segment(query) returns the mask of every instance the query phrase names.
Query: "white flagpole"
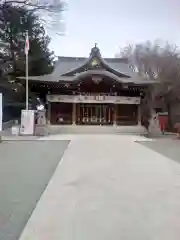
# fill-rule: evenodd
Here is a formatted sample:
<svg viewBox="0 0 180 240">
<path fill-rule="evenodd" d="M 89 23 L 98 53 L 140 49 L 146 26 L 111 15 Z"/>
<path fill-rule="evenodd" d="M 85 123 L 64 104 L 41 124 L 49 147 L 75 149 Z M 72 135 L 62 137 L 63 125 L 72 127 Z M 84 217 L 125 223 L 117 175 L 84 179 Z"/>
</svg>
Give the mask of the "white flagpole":
<svg viewBox="0 0 180 240">
<path fill-rule="evenodd" d="M 29 91 L 28 88 L 28 53 L 26 53 L 26 110 L 28 110 L 29 100 L 28 102 L 29 97 L 28 94 L 29 96 L 28 91 Z"/>
<path fill-rule="evenodd" d="M 28 70 L 29 72 L 28 67 L 28 58 L 29 46 L 29 42 L 28 31 L 26 32 L 25 47 L 26 62 L 26 110 L 28 110 L 29 104 L 29 96 L 28 81 Z"/>
</svg>

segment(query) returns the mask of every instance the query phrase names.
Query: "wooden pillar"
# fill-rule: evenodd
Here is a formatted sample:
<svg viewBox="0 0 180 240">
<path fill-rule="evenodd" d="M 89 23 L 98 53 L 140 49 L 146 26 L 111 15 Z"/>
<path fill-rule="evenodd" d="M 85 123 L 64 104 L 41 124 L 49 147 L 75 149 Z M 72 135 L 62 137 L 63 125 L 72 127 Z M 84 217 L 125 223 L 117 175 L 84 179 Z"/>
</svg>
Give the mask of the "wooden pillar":
<svg viewBox="0 0 180 240">
<path fill-rule="evenodd" d="M 113 126 L 117 126 L 116 120 L 117 112 L 117 104 L 114 104 L 114 108 L 113 121 Z"/>
<path fill-rule="evenodd" d="M 72 116 L 72 124 L 75 125 L 76 125 L 76 103 L 73 103 Z"/>
<path fill-rule="evenodd" d="M 51 102 L 48 101 L 48 105 L 47 114 L 47 124 L 51 124 Z"/>
<path fill-rule="evenodd" d="M 137 115 L 138 121 L 138 125 L 141 125 L 141 106 L 140 103 L 137 107 Z"/>
</svg>

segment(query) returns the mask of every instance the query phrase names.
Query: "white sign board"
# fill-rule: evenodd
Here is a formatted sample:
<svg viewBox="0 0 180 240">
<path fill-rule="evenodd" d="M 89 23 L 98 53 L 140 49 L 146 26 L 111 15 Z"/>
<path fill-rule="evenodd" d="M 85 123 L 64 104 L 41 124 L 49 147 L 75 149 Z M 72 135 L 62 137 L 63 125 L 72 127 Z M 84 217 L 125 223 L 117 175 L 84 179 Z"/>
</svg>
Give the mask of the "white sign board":
<svg viewBox="0 0 180 240">
<path fill-rule="evenodd" d="M 21 113 L 21 121 L 20 134 L 23 135 L 33 135 L 34 133 L 35 116 L 35 114 L 34 110 L 22 110 Z"/>
<path fill-rule="evenodd" d="M 134 97 L 116 96 L 106 96 L 96 95 L 92 96 L 84 95 L 63 95 L 47 95 L 47 101 L 52 102 L 56 102 L 77 103 L 103 103 L 122 104 L 140 104 L 140 97 Z"/>
<path fill-rule="evenodd" d="M 3 110 L 2 105 L 2 93 L 0 93 L 0 131 L 2 131 L 2 122 L 3 118 L 2 120 L 3 116 L 2 118 L 3 112 L 2 108 Z"/>
</svg>

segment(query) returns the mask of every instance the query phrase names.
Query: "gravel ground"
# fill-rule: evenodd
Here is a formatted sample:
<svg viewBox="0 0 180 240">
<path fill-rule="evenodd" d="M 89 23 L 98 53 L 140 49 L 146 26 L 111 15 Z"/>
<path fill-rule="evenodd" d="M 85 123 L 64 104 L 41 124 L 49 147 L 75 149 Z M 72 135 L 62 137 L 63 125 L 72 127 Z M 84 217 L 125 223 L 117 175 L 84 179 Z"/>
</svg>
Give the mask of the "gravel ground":
<svg viewBox="0 0 180 240">
<path fill-rule="evenodd" d="M 56 168 L 64 152 L 68 145 L 69 141 L 24 141 L 19 142 L 5 142 L 0 145 L 0 240 L 17 240 L 19 237 L 31 214 L 36 205 Z"/>
<path fill-rule="evenodd" d="M 141 144 L 146 147 L 155 151 L 175 161 L 180 163 L 180 140 L 174 139 L 158 139 L 155 141 L 150 141 L 138 142 Z"/>
</svg>

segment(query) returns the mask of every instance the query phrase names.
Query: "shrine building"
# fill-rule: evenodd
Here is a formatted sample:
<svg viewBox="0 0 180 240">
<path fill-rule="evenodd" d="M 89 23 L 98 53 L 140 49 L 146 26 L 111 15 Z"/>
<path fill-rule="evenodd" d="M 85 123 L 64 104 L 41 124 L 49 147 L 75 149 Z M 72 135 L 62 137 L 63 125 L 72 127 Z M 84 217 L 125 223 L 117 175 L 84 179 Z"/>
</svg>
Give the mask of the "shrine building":
<svg viewBox="0 0 180 240">
<path fill-rule="evenodd" d="M 55 125 L 63 124 L 86 125 L 136 125 L 141 123 L 141 112 L 140 108 L 141 98 L 141 92 L 145 90 L 152 82 L 149 80 L 140 78 L 129 66 L 127 59 L 123 58 L 103 58 L 98 47 L 96 45 L 91 50 L 89 57 L 85 58 L 79 57 L 59 57 L 56 63 L 53 73 L 51 74 L 40 76 L 29 76 L 29 90 L 37 95 L 46 102 L 46 109 L 47 123 Z M 25 78 L 20 76 L 21 82 L 25 83 Z"/>
</svg>

